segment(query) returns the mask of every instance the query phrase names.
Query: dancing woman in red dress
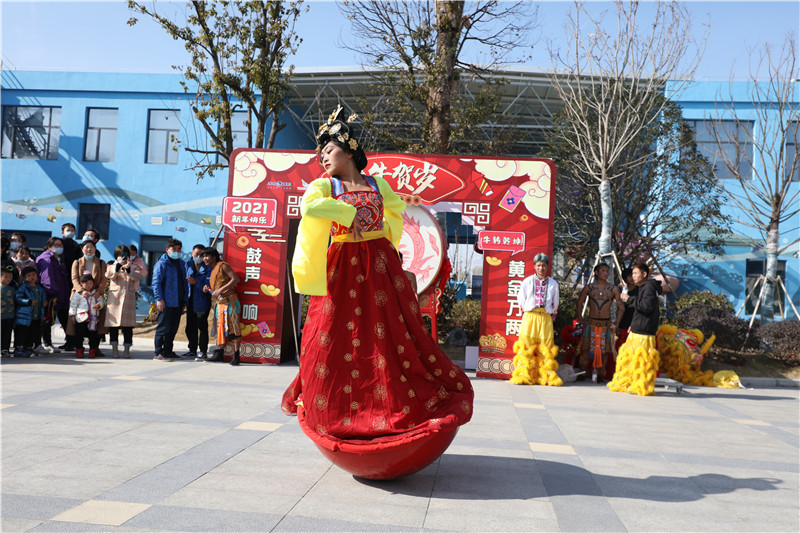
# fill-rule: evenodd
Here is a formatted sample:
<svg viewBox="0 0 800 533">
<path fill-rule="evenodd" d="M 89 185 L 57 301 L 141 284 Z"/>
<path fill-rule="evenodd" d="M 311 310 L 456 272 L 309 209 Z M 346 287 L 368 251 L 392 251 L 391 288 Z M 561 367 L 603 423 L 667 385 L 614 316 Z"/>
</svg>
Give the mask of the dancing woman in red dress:
<svg viewBox="0 0 800 533">
<path fill-rule="evenodd" d="M 356 442 L 375 449 L 405 440 L 417 441 L 429 434 L 453 429 L 471 420 L 473 391 L 467 375 L 443 353 L 425 328 L 415 294 L 403 270 L 396 248 L 402 233 L 402 214 L 405 204 L 382 178 L 362 175 L 368 161 L 337 109 L 318 134 L 319 159 L 328 176 L 311 182 L 301 204 L 302 219 L 292 265 L 297 292 L 312 295 L 303 334 L 298 375 L 284 394 L 282 408 L 288 414 L 300 414 L 316 444 L 332 450 L 341 449 L 343 444 Z"/>
</svg>

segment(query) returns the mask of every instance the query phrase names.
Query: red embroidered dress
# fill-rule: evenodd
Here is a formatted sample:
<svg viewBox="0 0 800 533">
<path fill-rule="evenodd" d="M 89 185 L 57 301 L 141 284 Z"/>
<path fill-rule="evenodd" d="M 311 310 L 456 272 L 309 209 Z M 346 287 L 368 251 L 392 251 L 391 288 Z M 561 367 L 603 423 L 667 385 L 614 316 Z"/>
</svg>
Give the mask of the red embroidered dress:
<svg viewBox="0 0 800 533">
<path fill-rule="evenodd" d="M 299 374 L 284 394 L 282 408 L 289 415 L 303 408 L 306 423 L 334 447 L 341 441 L 366 440 L 377 443 L 417 437 L 423 434 L 456 427 L 470 420 L 472 412 L 473 391 L 467 375 L 441 351 L 424 326 L 415 295 L 404 273 L 396 251 L 385 236 L 356 242 L 336 241 L 353 231 L 333 221 L 330 232 L 333 237 L 327 256 L 327 295 L 312 296 L 302 338 Z M 383 201 L 375 181 L 366 177 L 372 191 L 343 192 L 340 180 L 331 178 L 331 197 L 356 207 L 356 221 L 363 232 L 377 232 L 383 228 Z"/>
</svg>

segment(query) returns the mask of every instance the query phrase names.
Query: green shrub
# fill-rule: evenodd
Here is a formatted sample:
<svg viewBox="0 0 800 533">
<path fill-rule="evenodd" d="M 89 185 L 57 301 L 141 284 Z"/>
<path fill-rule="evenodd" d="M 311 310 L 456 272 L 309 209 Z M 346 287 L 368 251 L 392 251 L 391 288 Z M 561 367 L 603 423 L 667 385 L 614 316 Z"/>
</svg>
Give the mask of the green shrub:
<svg viewBox="0 0 800 533">
<path fill-rule="evenodd" d="M 684 329 L 698 329 L 707 337 L 713 334 L 717 336 L 713 347 L 738 351 L 744 348 L 753 350 L 758 349 L 758 340 L 754 333 L 760 323 L 755 320 L 752 333 L 748 336 L 749 322 L 734 316 L 731 311 L 704 304 L 698 304 L 683 309 L 676 315 L 677 325 Z M 747 345 L 743 346 L 746 338 Z"/>
<path fill-rule="evenodd" d="M 792 320 L 783 320 L 785 321 L 775 322 L 759 327 L 755 333 L 760 342 L 761 347 L 765 350 L 765 354 L 770 358 L 778 360 L 791 367 L 800 366 L 800 322 Z"/>
<path fill-rule="evenodd" d="M 702 291 L 694 290 L 676 297 L 672 310 L 675 314 L 679 314 L 682 310 L 695 305 L 706 305 L 715 308 L 725 310 L 733 314 L 734 308 L 727 294 L 718 294 L 708 290 Z"/>
<path fill-rule="evenodd" d="M 577 305 L 577 301 L 580 293 L 580 289 L 574 288 L 571 282 L 563 281 L 559 283 L 559 306 L 557 315 L 553 326 L 556 339 L 558 338 L 562 329 L 566 326 L 571 325 L 574 320 L 578 316 Z"/>
<path fill-rule="evenodd" d="M 469 299 L 463 299 L 455 302 L 452 306 L 450 314 L 449 329 L 461 328 L 465 331 L 469 345 L 476 345 L 480 334 L 481 314 L 481 301 Z"/>
</svg>

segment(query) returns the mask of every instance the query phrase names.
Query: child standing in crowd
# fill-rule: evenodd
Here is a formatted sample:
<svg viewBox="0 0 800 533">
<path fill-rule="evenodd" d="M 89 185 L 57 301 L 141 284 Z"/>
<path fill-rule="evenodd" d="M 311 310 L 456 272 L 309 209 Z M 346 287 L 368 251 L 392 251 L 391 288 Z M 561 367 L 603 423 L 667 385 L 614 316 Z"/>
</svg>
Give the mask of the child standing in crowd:
<svg viewBox="0 0 800 533">
<path fill-rule="evenodd" d="M 36 268 L 28 265 L 21 273 L 22 282 L 15 294 L 16 309 L 15 326 L 16 357 L 30 357 L 33 353 L 33 347 L 40 337 L 41 325 L 44 319 L 44 314 L 46 299 L 45 289 L 38 282 L 38 276 Z"/>
<path fill-rule="evenodd" d="M 35 267 L 35 261 L 31 258 L 31 254 L 30 250 L 25 244 L 18 246 L 15 254 L 14 261 L 16 267 L 20 273 L 27 267 Z"/>
<path fill-rule="evenodd" d="M 109 281 L 108 296 L 105 324 L 109 331 L 113 358 L 119 358 L 118 341 L 120 327 L 123 334 L 124 358 L 130 358 L 130 349 L 132 345 L 133 328 L 136 324 L 136 292 L 135 287 L 141 278 L 141 274 L 138 268 L 130 261 L 130 249 L 124 245 L 118 245 L 114 252 L 115 261 L 109 264 L 106 271 L 106 277 Z"/>
<path fill-rule="evenodd" d="M 64 264 L 59 260 L 64 251 L 62 239 L 58 237 L 50 237 L 46 244 L 46 249 L 36 260 L 37 268 L 41 285 L 45 288 L 49 302 L 46 319 L 49 313 L 49 319 L 43 323 L 42 334 L 42 350 L 48 353 L 59 353 L 60 349 L 53 347 L 51 334 L 52 326 L 57 316 L 62 326 L 66 331 L 68 321 L 69 293 L 70 285 L 68 281 L 67 273 Z"/>
<path fill-rule="evenodd" d="M 208 320 L 211 304 L 210 295 L 203 290 L 208 283 L 211 269 L 203 261 L 203 253 L 205 246 L 201 244 L 195 244 L 192 249 L 191 260 L 187 262 L 187 268 L 186 279 L 190 286 L 189 298 L 187 306 L 185 331 L 188 341 L 188 351 L 184 356 L 195 357 L 196 361 L 207 361 L 207 355 L 209 338 L 208 327 Z M 199 348 L 200 354 L 196 355 Z"/>
<path fill-rule="evenodd" d="M 128 246 L 130 253 L 130 259 L 131 263 L 139 269 L 141 275 L 141 279 L 146 279 L 149 271 L 144 261 L 138 254 L 138 249 L 135 244 L 131 244 Z M 140 281 L 135 282 L 135 291 L 138 292 Z"/>
<path fill-rule="evenodd" d="M 69 316 L 72 318 L 75 335 L 76 349 L 76 358 L 84 357 L 83 339 L 88 336 L 90 349 L 88 357 L 95 358 L 100 338 L 98 331 L 100 310 L 103 306 L 103 294 L 94 289 L 94 278 L 89 274 L 83 274 L 79 279 L 81 290 L 74 293 L 70 302 Z"/>
<path fill-rule="evenodd" d="M 2 302 L 2 321 L 0 324 L 1 331 L 0 333 L 1 337 L 0 346 L 3 357 L 10 356 L 11 342 L 12 332 L 14 328 L 15 312 L 15 289 L 12 284 L 13 278 L 11 270 L 5 268 L 1 271 L 2 293 L 0 298 Z"/>
</svg>

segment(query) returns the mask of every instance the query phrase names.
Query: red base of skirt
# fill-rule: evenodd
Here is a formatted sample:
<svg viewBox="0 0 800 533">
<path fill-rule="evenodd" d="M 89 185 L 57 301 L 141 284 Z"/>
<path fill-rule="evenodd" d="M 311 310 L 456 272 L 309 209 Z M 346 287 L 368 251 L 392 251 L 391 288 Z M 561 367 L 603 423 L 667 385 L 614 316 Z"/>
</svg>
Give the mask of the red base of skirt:
<svg viewBox="0 0 800 533">
<path fill-rule="evenodd" d="M 410 438 L 401 436 L 395 441 L 382 440 L 377 443 L 366 441 L 334 441 L 323 437 L 308 427 L 305 421 L 303 409 L 299 408 L 297 414 L 300 426 L 307 436 L 311 438 L 320 451 L 335 465 L 361 478 L 377 480 L 388 480 L 412 474 L 428 466 L 443 454 L 457 434 L 458 427 L 416 435 Z"/>
</svg>

